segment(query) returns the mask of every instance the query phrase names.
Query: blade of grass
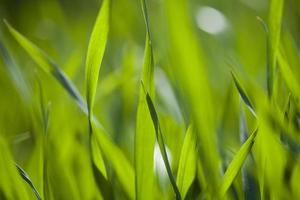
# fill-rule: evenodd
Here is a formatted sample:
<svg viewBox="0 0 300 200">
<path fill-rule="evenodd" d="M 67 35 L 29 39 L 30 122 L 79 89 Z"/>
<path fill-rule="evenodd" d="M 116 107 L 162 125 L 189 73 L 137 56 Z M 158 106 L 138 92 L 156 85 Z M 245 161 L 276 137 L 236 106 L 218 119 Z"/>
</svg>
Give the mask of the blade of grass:
<svg viewBox="0 0 300 200">
<path fill-rule="evenodd" d="M 86 89 L 86 98 L 88 111 L 88 115 L 90 136 L 90 144 L 92 161 L 96 167 L 102 174 L 106 179 L 107 177 L 106 170 L 101 152 L 99 148 L 98 142 L 95 140 L 94 135 L 92 119 L 93 117 L 93 109 L 98 82 L 98 79 L 101 65 L 105 50 L 108 36 L 109 29 L 110 13 L 110 0 L 103 0 L 102 4 L 100 9 L 90 37 L 86 59 L 85 71 Z M 94 174 L 98 171 L 93 170 Z M 97 175 L 94 176 L 97 177 Z"/>
<path fill-rule="evenodd" d="M 24 77 L 21 72 L 19 67 L 14 60 L 12 56 L 11 57 L 8 50 L 0 40 L 0 54 L 2 57 L 5 63 L 7 69 L 15 86 L 18 90 L 20 94 L 20 97 L 27 103 L 29 103 L 31 99 L 31 92 L 29 87 L 24 78 Z"/>
<path fill-rule="evenodd" d="M 236 87 L 238 91 L 241 98 L 249 109 L 254 116 L 257 117 L 256 114 L 254 107 L 245 91 L 239 82 L 236 76 L 232 70 L 231 73 L 231 74 L 234 81 Z"/>
<path fill-rule="evenodd" d="M 161 130 L 157 113 L 149 93 L 146 93 L 146 99 L 149 111 L 150 111 L 151 116 L 152 120 L 155 130 L 156 134 L 156 138 L 159 145 L 160 151 L 162 155 L 167 172 L 172 186 L 177 200 L 179 200 L 181 199 L 181 195 L 177 186 L 176 183 L 174 176 L 173 176 L 171 168 L 166 151 L 163 135 Z"/>
<path fill-rule="evenodd" d="M 273 92 L 274 73 L 276 65 L 278 49 L 280 41 L 281 26 L 282 22 L 282 17 L 284 4 L 284 0 L 270 0 L 268 19 L 269 36 L 268 39 L 268 60 L 267 64 L 268 84 L 269 97 L 271 97 Z"/>
<path fill-rule="evenodd" d="M 109 29 L 110 11 L 110 0 L 104 0 L 100 9 L 98 16 L 94 25 L 92 33 L 90 39 L 86 59 L 85 73 L 86 81 L 86 97 L 88 109 L 89 117 L 90 122 L 91 120 L 93 111 L 93 107 L 97 86 L 98 81 L 98 77 L 102 61 L 104 54 L 108 36 Z"/>
<path fill-rule="evenodd" d="M 31 188 L 35 194 L 36 198 L 39 200 L 41 200 L 42 199 L 39 193 L 33 183 L 28 175 L 19 165 L 15 164 L 16 167 L 20 175 L 23 179 L 24 181 L 28 183 L 28 184 Z"/>
<path fill-rule="evenodd" d="M 196 176 L 197 157 L 196 144 L 196 139 L 194 129 L 191 125 L 187 131 L 183 144 L 180 156 L 179 165 L 177 175 L 177 183 L 181 196 L 182 194 L 182 199 L 185 199 L 185 197 Z"/>
<path fill-rule="evenodd" d="M 8 142 L 6 140 L 3 136 L 4 135 L 0 135 L 0 175 L 1 179 L 0 184 L 0 194 L 1 192 L 0 198 L 5 199 L 21 199 L 28 200 L 33 197 L 33 195 L 29 197 L 29 192 L 32 192 L 27 190 L 27 186 L 22 179 L 18 173 L 17 169 L 12 161 L 12 157 L 11 152 L 8 146 Z"/>
<path fill-rule="evenodd" d="M 244 143 L 235 156 L 229 165 L 223 177 L 219 192 L 220 197 L 223 198 L 229 188 L 240 170 L 247 156 L 251 150 L 255 140 L 255 138 L 257 134 L 258 129 L 256 129 L 248 138 L 246 142 Z"/>
<path fill-rule="evenodd" d="M 135 154 L 136 194 L 136 199 L 148 199 L 150 200 L 154 198 L 153 188 L 154 180 L 153 159 L 155 140 L 155 131 L 147 105 L 146 97 L 143 90 L 142 85 L 141 85 L 139 90 L 139 100 L 136 117 L 135 149 Z M 146 3 L 144 0 L 140 0 L 141 3 L 144 19 L 146 26 L 146 37 L 144 55 L 144 61 L 141 80 L 144 84 L 144 86 L 153 98 L 155 92 L 154 81 L 154 62 L 151 42 L 149 26 L 147 10 Z"/>
<path fill-rule="evenodd" d="M 278 54 L 278 62 L 280 70 L 281 73 L 288 87 L 291 91 L 293 95 L 297 96 L 299 99 L 300 95 L 300 89 L 299 82 L 298 82 L 296 77 L 295 77 L 293 72 L 290 67 L 288 63 L 285 59 L 281 53 L 280 51 Z"/>
<path fill-rule="evenodd" d="M 53 75 L 67 91 L 76 101 L 83 110 L 84 112 L 88 112 L 85 104 L 79 92 L 74 85 L 68 78 L 54 61 L 40 49 L 34 44 L 16 30 L 5 20 L 4 21 L 8 29 L 11 34 L 16 40 L 25 50 L 37 64 L 42 70 L 49 74 Z"/>
<path fill-rule="evenodd" d="M 216 122 L 215 113 L 213 104 L 214 100 L 212 97 L 210 84 L 208 78 L 207 70 L 205 62 L 205 56 L 200 45 L 197 34 L 190 19 L 191 18 L 188 7 L 187 1 L 177 1 L 175 4 L 173 0 L 165 0 L 164 4 L 166 11 L 168 30 L 167 38 L 170 46 L 169 48 L 172 68 L 171 69 L 183 92 L 183 94 L 187 99 L 187 103 L 188 103 L 198 136 L 199 151 L 203 168 L 205 172 L 205 176 L 211 180 L 211 184 L 208 184 L 208 190 L 212 193 L 217 191 L 220 180 L 220 157 L 217 146 L 216 135 Z"/>
</svg>

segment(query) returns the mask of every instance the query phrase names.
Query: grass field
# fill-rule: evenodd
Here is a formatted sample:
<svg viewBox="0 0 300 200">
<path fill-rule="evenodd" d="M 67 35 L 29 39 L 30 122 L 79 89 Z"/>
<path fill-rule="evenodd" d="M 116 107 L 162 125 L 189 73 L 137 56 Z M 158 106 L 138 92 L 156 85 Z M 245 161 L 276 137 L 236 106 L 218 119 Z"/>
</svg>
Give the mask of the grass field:
<svg viewBox="0 0 300 200">
<path fill-rule="evenodd" d="M 243 200 L 266 199 L 300 199 L 300 98 L 300 1 L 296 0 L 187 0 L 89 0 L 85 1 L 53 0 L 0 0 L 0 200 L 19 200 L 39 199 L 52 200 L 136 199 L 140 200 L 165 199 L 239 199 Z"/>
</svg>

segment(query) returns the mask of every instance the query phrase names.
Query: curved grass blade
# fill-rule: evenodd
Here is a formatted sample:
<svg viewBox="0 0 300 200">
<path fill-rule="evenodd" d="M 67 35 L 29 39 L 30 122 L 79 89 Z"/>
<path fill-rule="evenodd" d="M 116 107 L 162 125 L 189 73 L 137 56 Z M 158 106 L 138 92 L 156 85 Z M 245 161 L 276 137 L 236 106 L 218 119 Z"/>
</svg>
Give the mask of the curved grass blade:
<svg viewBox="0 0 300 200">
<path fill-rule="evenodd" d="M 1 176 L 0 185 L 0 199 L 20 199 L 29 200 L 31 195 L 30 194 L 26 187 L 28 187 L 27 186 L 22 179 L 19 174 L 13 162 L 11 161 L 13 160 L 10 149 L 8 146 L 8 142 L 7 141 L 3 136 L 4 135 L 0 135 L 0 178 Z"/>
<path fill-rule="evenodd" d="M 251 112 L 255 117 L 257 117 L 256 114 L 254 107 L 245 91 L 242 87 L 233 71 L 231 71 L 231 74 L 233 78 L 235 85 L 238 91 L 240 96 Z"/>
<path fill-rule="evenodd" d="M 155 132 L 149 111 L 147 107 L 147 103 L 142 86 L 143 88 L 144 86 L 153 98 L 155 92 L 154 81 L 154 62 L 150 34 L 148 18 L 146 3 L 144 0 L 141 0 L 141 4 L 145 22 L 146 26 L 146 37 L 144 55 L 144 60 L 141 80 L 144 85 L 140 85 L 139 94 L 139 100 L 136 117 L 135 149 L 135 156 L 136 192 L 136 199 L 154 199 L 153 189 L 154 183 L 153 156 L 154 152 L 155 138 Z"/>
<path fill-rule="evenodd" d="M 180 157 L 178 170 L 177 175 L 177 183 L 182 199 L 185 199 L 185 197 L 196 176 L 197 157 L 196 144 L 196 139 L 194 129 L 191 125 L 187 131 L 183 144 Z"/>
<path fill-rule="evenodd" d="M 95 139 L 94 133 L 93 129 L 94 129 L 92 121 L 93 115 L 93 108 L 97 87 L 99 73 L 100 69 L 106 46 L 108 35 L 109 30 L 110 6 L 110 0 L 103 0 L 102 4 L 100 9 L 90 37 L 86 59 L 85 73 L 86 83 L 86 98 L 88 111 L 88 115 L 90 136 L 90 145 L 93 163 L 96 168 L 101 172 L 104 178 L 107 178 L 106 170 L 101 152 L 99 148 L 98 143 Z M 93 174 L 97 177 L 102 177 L 95 174 Z M 97 171 L 95 170 L 92 172 L 97 173 Z"/>
<path fill-rule="evenodd" d="M 278 54 L 278 62 L 281 73 L 288 87 L 294 95 L 296 95 L 299 99 L 300 95 L 300 88 L 299 83 L 297 80 L 297 79 L 291 69 L 288 63 L 285 59 L 281 53 L 280 51 Z"/>
<path fill-rule="evenodd" d="M 83 110 L 85 112 L 87 112 L 86 106 L 79 92 L 73 84 L 54 61 L 40 49 L 16 30 L 5 20 L 6 21 L 4 21 L 8 29 L 11 34 L 16 40 L 25 50 L 37 64 L 42 70 L 49 74 L 53 75 L 67 91 L 76 101 Z"/>
<path fill-rule="evenodd" d="M 23 179 L 26 183 L 27 182 L 35 194 L 36 198 L 39 200 L 41 200 L 42 199 L 39 193 L 34 185 L 30 179 L 30 178 L 26 172 L 19 166 L 16 163 L 15 165 L 20 175 Z"/>
<path fill-rule="evenodd" d="M 21 72 L 19 67 L 14 60 L 12 56 L 11 57 L 8 50 L 0 40 L 0 54 L 2 57 L 6 66 L 6 70 L 7 69 L 16 88 L 19 92 L 22 99 L 27 103 L 29 103 L 31 99 L 31 92 L 29 87 L 24 78 L 24 77 Z"/>
<path fill-rule="evenodd" d="M 97 132 L 96 136 L 99 143 L 104 156 L 111 165 L 116 174 L 125 190 L 130 197 L 134 197 L 134 172 L 132 166 L 124 154 L 112 141 L 107 134 L 102 125 L 94 115 L 92 118 L 92 123 L 94 128 Z M 44 71 L 54 76 L 58 82 L 62 85 L 73 98 L 72 99 L 76 101 L 78 105 L 85 114 L 88 115 L 87 108 L 86 104 L 76 88 L 63 72 L 63 71 L 59 69 L 57 65 L 49 65 L 52 63 L 51 59 L 36 46 L 19 33 L 14 29 L 7 23 L 6 23 L 10 31 L 19 43 L 22 46 Z M 58 77 L 64 77 L 68 81 L 64 81 Z M 124 171 L 121 166 L 126 166 Z M 30 52 L 31 49 L 34 49 L 34 51 Z M 58 76 L 54 74 L 60 74 Z M 72 95 L 76 93 L 76 96 Z M 45 68 L 45 66 L 48 67 L 50 68 Z M 46 64 L 43 66 L 44 62 Z M 64 84 L 69 84 L 67 86 Z M 50 72 L 54 71 L 55 73 Z"/>
<path fill-rule="evenodd" d="M 89 117 L 90 122 L 91 120 L 93 107 L 96 91 L 97 89 L 98 77 L 102 61 L 104 54 L 108 36 L 109 29 L 110 11 L 110 0 L 104 0 L 103 2 L 97 18 L 90 38 L 86 59 L 85 75 L 86 77 L 86 97 L 88 109 Z"/>
<path fill-rule="evenodd" d="M 155 132 L 149 111 L 147 105 L 146 98 L 143 91 L 142 86 L 140 86 L 139 102 L 138 107 L 136 118 L 136 123 L 135 146 L 135 159 L 136 181 L 136 193 L 137 199 L 153 199 L 153 185 L 154 181 L 153 164 L 153 156 L 155 141 Z M 150 41 L 147 35 L 146 42 L 145 50 L 144 65 L 142 75 L 142 80 L 145 84 L 145 86 L 154 96 L 154 91 L 153 72 L 154 70 L 152 53 Z"/>
<path fill-rule="evenodd" d="M 197 136 L 199 145 L 199 154 L 201 155 L 202 165 L 205 172 L 205 176 L 210 179 L 210 184 L 208 184 L 208 190 L 212 193 L 216 192 L 220 183 L 220 157 L 217 146 L 216 133 L 216 112 L 214 112 L 215 107 L 213 105 L 214 100 L 211 93 L 211 87 L 208 79 L 207 68 L 205 61 L 205 55 L 202 48 L 197 34 L 192 23 L 187 1 L 176 1 L 176 3 L 172 0 L 164 0 L 164 6 L 166 10 L 167 24 L 167 41 L 170 46 L 169 50 L 170 62 L 174 76 L 182 88 L 183 94 L 186 98 L 197 132 Z"/>
<path fill-rule="evenodd" d="M 152 120 L 155 130 L 156 134 L 156 138 L 159 145 L 160 151 L 162 155 L 167 172 L 172 186 L 175 193 L 176 197 L 177 200 L 181 199 L 181 195 L 177 186 L 176 183 L 175 179 L 172 173 L 170 165 L 166 151 L 164 140 L 161 130 L 157 113 L 156 112 L 154 105 L 148 92 L 146 95 L 146 98 L 147 103 L 151 116 Z"/>
<path fill-rule="evenodd" d="M 223 177 L 223 179 L 220 188 L 219 194 L 221 198 L 223 198 L 229 188 L 240 170 L 244 162 L 247 157 L 248 153 L 250 152 L 255 140 L 257 133 L 258 129 L 256 129 L 248 138 L 246 142 L 244 143 L 235 156 L 229 165 Z"/>
<path fill-rule="evenodd" d="M 284 4 L 284 0 L 270 0 L 269 8 L 268 21 L 269 34 L 268 35 L 268 63 L 267 61 L 268 69 L 267 71 L 268 75 L 268 80 L 269 96 L 271 97 L 273 92 L 274 76 L 275 67 L 276 67 L 278 49 L 280 41 L 281 25 L 282 21 L 282 17 Z"/>
</svg>

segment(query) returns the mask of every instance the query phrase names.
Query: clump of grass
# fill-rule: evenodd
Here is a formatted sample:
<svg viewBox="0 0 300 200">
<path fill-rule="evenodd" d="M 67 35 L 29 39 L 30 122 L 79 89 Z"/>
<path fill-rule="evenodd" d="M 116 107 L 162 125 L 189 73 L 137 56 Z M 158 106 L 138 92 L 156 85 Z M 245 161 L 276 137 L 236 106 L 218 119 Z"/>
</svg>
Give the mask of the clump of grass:
<svg viewBox="0 0 300 200">
<path fill-rule="evenodd" d="M 103 0 L 91 31 L 88 44 L 84 44 L 85 37 L 75 37 L 74 45 L 82 42 L 86 48 L 77 48 L 71 60 L 81 52 L 84 65 L 75 67 L 71 77 L 60 60 L 46 47 L 31 35 L 26 37 L 4 19 L 5 29 L 0 46 L 4 76 L 1 72 L 0 87 L 3 91 L 0 110 L 4 115 L 0 117 L 0 179 L 0 199 L 68 199 L 246 199 L 250 198 L 271 199 L 296 199 L 300 197 L 297 181 L 300 177 L 298 158 L 300 146 L 300 114 L 299 107 L 300 89 L 297 68 L 299 49 L 295 41 L 280 38 L 290 30 L 283 25 L 285 18 L 294 19 L 284 15 L 285 0 L 270 0 L 266 23 L 259 17 L 264 29 L 262 44 L 257 43 L 257 47 L 242 46 L 248 42 L 244 36 L 207 35 L 195 29 L 191 14 L 193 10 L 185 1 L 176 2 L 168 0 L 155 4 L 151 1 L 141 0 L 138 5 L 132 1 L 119 1 Z M 215 39 L 228 42 L 227 37 L 236 37 L 239 48 L 230 49 L 235 53 L 247 52 L 251 58 L 254 51 L 265 52 L 266 57 L 258 61 L 267 67 L 254 66 L 260 74 L 252 74 L 251 70 L 234 65 L 231 70 L 211 66 L 220 62 L 224 66 L 222 53 L 216 51 L 211 56 L 208 49 L 215 47 Z M 28 130 L 28 138 L 14 140 L 23 129 Z M 58 1 L 53 1 L 49 9 L 60 10 Z M 83 33 L 88 22 L 76 22 Z M 25 50 L 31 59 L 19 52 L 19 45 Z M 64 15 L 59 15 L 60 24 L 64 24 Z M 233 25 L 232 30 L 246 28 Z M 68 25 L 61 25 L 62 30 L 68 30 Z M 139 53 L 139 49 L 144 49 L 143 56 Z M 155 152 L 156 142 L 160 152 Z M 225 101 L 224 92 L 230 97 Z M 48 105 L 51 100 L 51 116 Z M 124 69 L 119 70 L 119 65 L 124 65 Z M 255 13 L 249 16 L 255 20 Z M 181 116 L 179 121 L 174 113 Z M 11 163 L 21 163 L 16 167 Z M 70 53 L 73 47 L 67 46 Z M 65 57 L 61 49 L 60 56 Z M 198 4 L 191 0 L 191 5 Z M 137 32 L 143 32 L 140 37 Z M 36 66 L 38 70 L 31 70 Z"/>
</svg>

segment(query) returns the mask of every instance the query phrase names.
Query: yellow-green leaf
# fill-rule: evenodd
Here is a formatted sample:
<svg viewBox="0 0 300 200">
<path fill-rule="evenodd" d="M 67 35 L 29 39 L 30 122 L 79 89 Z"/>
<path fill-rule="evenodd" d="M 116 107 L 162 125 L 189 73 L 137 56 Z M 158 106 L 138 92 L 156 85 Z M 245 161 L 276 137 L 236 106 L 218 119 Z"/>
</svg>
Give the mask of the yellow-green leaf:
<svg viewBox="0 0 300 200">
<path fill-rule="evenodd" d="M 153 199 L 153 187 L 154 181 L 153 160 L 153 156 L 155 140 L 155 131 L 152 123 L 150 114 L 148 109 L 145 95 L 141 84 L 140 89 L 139 100 L 136 118 L 136 123 L 135 146 L 135 159 L 136 181 L 136 195 L 137 199 Z M 147 35 L 146 39 L 144 60 L 144 64 L 142 74 L 142 80 L 144 84 L 144 87 L 154 92 L 153 73 L 154 70 L 151 45 Z"/>
<path fill-rule="evenodd" d="M 272 96 L 273 91 L 274 73 L 277 59 L 278 49 L 280 41 L 281 26 L 282 22 L 282 17 L 284 4 L 284 0 L 270 0 L 268 19 L 269 36 L 268 39 L 268 68 L 267 72 L 268 78 L 268 85 L 269 95 Z"/>
<path fill-rule="evenodd" d="M 49 74 L 53 75 L 66 90 L 76 101 L 84 112 L 86 112 L 86 106 L 80 94 L 74 85 L 71 81 L 64 73 L 54 61 L 39 48 L 25 37 L 16 30 L 6 21 L 4 21 L 8 29 L 11 34 L 30 56 L 42 70 Z"/>
<path fill-rule="evenodd" d="M 197 159 L 196 140 L 194 129 L 191 125 L 187 131 L 183 144 L 180 157 L 178 170 L 177 175 L 177 183 L 182 199 L 184 199 L 192 183 L 195 178 L 196 174 Z"/>
<path fill-rule="evenodd" d="M 255 138 L 257 134 L 257 128 L 248 138 L 247 140 L 242 146 L 234 157 L 230 164 L 229 165 L 223 177 L 223 179 L 220 187 L 219 194 L 221 198 L 224 197 L 224 196 L 234 180 L 241 168 L 248 154 L 251 150 L 255 140 Z"/>
<path fill-rule="evenodd" d="M 109 29 L 110 11 L 110 0 L 103 0 L 102 5 L 97 18 L 90 38 L 86 59 L 85 76 L 86 74 L 86 96 L 88 108 L 89 115 L 90 121 L 92 116 L 92 111 L 97 87 L 98 79 L 100 68 L 104 54 L 108 36 Z"/>
</svg>

